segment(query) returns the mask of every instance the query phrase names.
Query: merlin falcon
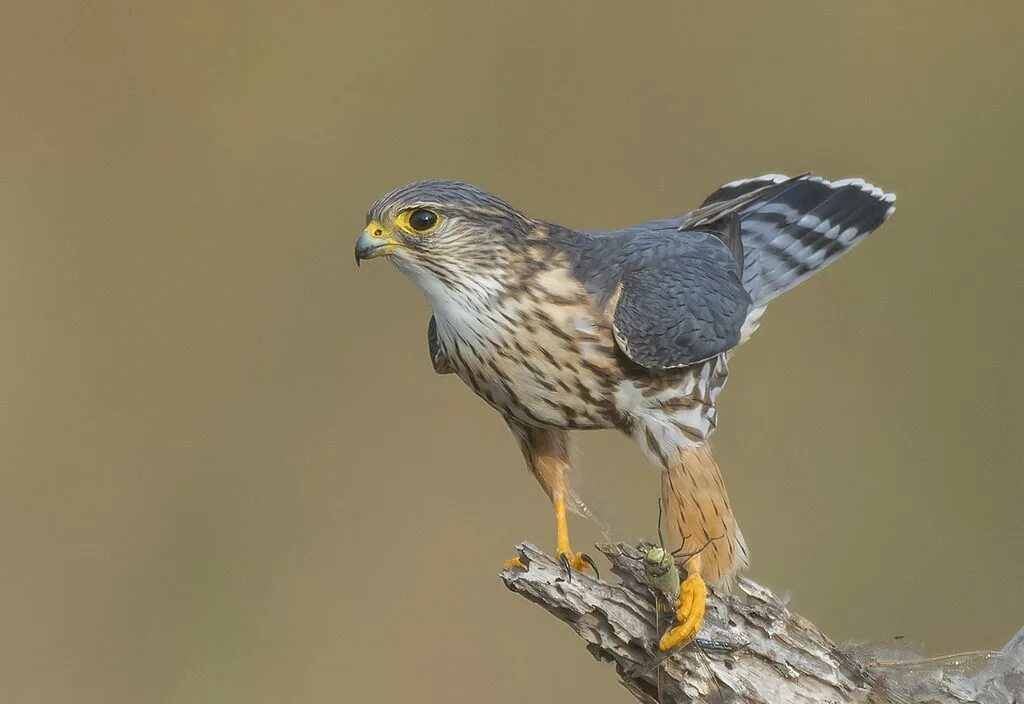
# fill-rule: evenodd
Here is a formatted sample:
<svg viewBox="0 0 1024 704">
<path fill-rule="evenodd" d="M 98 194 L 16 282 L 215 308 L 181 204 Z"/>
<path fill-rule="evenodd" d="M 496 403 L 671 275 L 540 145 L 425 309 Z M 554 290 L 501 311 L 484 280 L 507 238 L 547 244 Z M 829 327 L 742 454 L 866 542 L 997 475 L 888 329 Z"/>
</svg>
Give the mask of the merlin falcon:
<svg viewBox="0 0 1024 704">
<path fill-rule="evenodd" d="M 571 500 L 572 430 L 616 429 L 630 436 L 662 471 L 661 488 L 665 527 L 671 541 L 690 553 L 676 611 L 678 624 L 661 639 L 664 650 L 692 639 L 702 625 L 708 583 L 725 584 L 749 563 L 748 551 L 708 442 L 717 424 L 716 400 L 727 379 L 729 355 L 753 334 L 768 303 L 837 259 L 879 226 L 893 213 L 895 196 L 857 178 L 831 182 L 809 174 L 793 177 L 773 174 L 725 183 L 692 212 L 615 231 L 586 233 L 534 218 L 476 186 L 453 180 L 426 180 L 406 185 L 382 197 L 371 208 L 355 249 L 356 261 L 385 256 L 425 294 L 433 313 L 427 328 L 428 353 L 437 374 L 454 374 L 501 414 L 519 444 L 527 464 L 554 504 L 557 554 L 568 570 L 583 571 L 594 563 L 570 547 L 566 513 Z M 507 565 L 529 568 L 514 558 Z"/>
</svg>

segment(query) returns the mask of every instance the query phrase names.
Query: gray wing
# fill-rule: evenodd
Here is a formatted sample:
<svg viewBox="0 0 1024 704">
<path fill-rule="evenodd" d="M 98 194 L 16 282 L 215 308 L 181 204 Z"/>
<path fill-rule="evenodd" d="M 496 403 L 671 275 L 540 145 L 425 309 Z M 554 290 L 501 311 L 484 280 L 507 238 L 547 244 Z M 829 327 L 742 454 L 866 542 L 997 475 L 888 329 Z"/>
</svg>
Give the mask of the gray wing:
<svg viewBox="0 0 1024 704">
<path fill-rule="evenodd" d="M 726 183 L 705 200 L 701 207 L 682 216 L 651 221 L 613 232 L 572 233 L 565 241 L 574 272 L 601 305 L 616 305 L 614 324 L 618 344 L 633 361 L 652 368 L 686 366 L 735 346 L 749 307 L 761 307 L 835 260 L 876 228 L 893 212 L 895 196 L 856 178 L 831 182 L 807 174 L 791 178 L 776 174 Z"/>
<path fill-rule="evenodd" d="M 433 368 L 437 374 L 451 374 L 455 371 L 449 359 L 440 342 L 437 331 L 436 322 L 432 315 L 428 324 L 427 334 L 428 346 Z"/>
<path fill-rule="evenodd" d="M 623 263 L 622 276 L 611 302 L 613 330 L 617 344 L 630 360 L 647 368 L 663 369 L 690 365 L 711 358 L 736 346 L 740 340 L 740 332 L 751 304 L 750 297 L 743 285 L 738 265 L 727 245 L 715 235 L 699 232 L 683 232 L 675 236 L 639 237 L 633 239 Z"/>
</svg>

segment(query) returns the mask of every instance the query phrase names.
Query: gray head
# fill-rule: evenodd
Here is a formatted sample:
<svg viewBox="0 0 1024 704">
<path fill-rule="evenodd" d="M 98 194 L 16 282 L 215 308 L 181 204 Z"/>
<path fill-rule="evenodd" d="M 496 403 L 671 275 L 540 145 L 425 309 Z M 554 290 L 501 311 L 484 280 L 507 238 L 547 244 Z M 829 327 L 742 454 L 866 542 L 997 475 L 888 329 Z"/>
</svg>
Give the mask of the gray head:
<svg viewBox="0 0 1024 704">
<path fill-rule="evenodd" d="M 501 264 L 507 260 L 512 248 L 526 237 L 535 223 L 505 201 L 470 184 L 452 180 L 428 180 L 408 184 L 380 198 L 368 211 L 366 228 L 356 243 L 356 261 L 385 256 L 429 295 L 443 288 L 454 289 L 485 286 L 488 273 L 496 274 Z"/>
</svg>

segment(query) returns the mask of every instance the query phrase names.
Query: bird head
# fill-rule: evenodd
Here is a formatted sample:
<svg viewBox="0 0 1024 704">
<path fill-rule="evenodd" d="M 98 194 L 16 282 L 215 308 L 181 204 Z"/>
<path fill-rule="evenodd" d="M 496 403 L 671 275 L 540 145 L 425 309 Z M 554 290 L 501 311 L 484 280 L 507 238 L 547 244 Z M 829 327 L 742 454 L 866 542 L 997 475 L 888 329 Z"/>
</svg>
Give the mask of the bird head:
<svg viewBox="0 0 1024 704">
<path fill-rule="evenodd" d="M 356 262 L 384 256 L 432 298 L 447 290 L 461 290 L 465 293 L 483 293 L 492 288 L 515 249 L 522 244 L 534 223 L 512 206 L 501 199 L 469 184 L 448 180 L 428 180 L 406 185 L 380 198 L 367 214 L 367 226 L 356 242 L 355 251 Z"/>
</svg>

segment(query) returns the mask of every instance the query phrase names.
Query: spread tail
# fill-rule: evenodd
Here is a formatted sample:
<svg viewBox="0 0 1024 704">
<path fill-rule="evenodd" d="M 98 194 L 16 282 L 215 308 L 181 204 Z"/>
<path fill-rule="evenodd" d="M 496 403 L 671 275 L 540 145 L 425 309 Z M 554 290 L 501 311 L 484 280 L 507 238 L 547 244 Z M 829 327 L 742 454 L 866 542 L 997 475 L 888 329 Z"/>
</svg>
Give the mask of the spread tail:
<svg viewBox="0 0 1024 704">
<path fill-rule="evenodd" d="M 720 471 L 707 446 L 681 449 L 677 461 L 670 462 L 662 475 L 662 495 L 665 527 L 667 531 L 667 549 L 673 550 L 682 544 L 686 552 L 697 551 L 710 540 L 701 557 L 701 576 L 709 583 L 727 585 L 735 574 L 749 565 L 749 556 L 745 542 L 736 522 Z"/>
<path fill-rule="evenodd" d="M 756 307 L 762 306 L 832 262 L 881 225 L 894 211 L 895 196 L 859 178 L 844 179 L 831 182 L 817 176 L 805 175 L 792 178 L 775 174 L 732 182 L 723 186 L 706 199 L 701 208 L 691 213 L 686 225 L 726 213 L 737 213 L 740 223 L 743 257 L 743 282 Z"/>
</svg>

